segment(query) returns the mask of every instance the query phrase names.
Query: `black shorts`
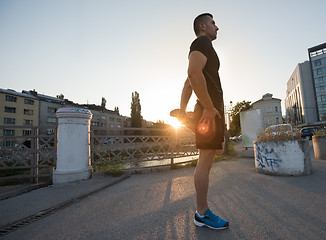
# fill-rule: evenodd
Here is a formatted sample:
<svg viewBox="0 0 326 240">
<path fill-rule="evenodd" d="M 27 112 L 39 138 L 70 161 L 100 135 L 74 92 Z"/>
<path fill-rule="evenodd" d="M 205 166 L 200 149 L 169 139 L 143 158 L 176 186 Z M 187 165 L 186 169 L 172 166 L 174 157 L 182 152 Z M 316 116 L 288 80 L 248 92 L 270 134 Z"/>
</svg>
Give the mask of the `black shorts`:
<svg viewBox="0 0 326 240">
<path fill-rule="evenodd" d="M 220 118 L 216 116 L 215 121 L 216 126 L 214 132 L 209 129 L 205 129 L 206 126 L 202 126 L 199 122 L 202 116 L 203 110 L 204 109 L 202 105 L 198 102 L 195 106 L 194 113 L 195 130 L 196 144 L 196 145 L 198 149 L 223 149 L 222 144 L 224 140 L 224 131 L 225 127 L 224 116 L 223 111 L 220 111 L 221 115 L 221 118 Z"/>
</svg>

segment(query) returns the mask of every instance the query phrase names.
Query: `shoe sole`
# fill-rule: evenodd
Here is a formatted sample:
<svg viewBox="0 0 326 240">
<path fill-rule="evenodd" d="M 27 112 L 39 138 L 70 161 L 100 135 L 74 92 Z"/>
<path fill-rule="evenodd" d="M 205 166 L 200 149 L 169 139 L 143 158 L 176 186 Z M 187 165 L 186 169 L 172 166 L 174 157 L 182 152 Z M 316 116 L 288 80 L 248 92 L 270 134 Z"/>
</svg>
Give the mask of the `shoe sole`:
<svg viewBox="0 0 326 240">
<path fill-rule="evenodd" d="M 203 226 L 216 230 L 220 230 L 227 229 L 229 226 L 217 228 L 210 226 L 204 223 L 199 222 L 194 219 L 194 224 L 198 227 L 203 227 Z"/>
</svg>

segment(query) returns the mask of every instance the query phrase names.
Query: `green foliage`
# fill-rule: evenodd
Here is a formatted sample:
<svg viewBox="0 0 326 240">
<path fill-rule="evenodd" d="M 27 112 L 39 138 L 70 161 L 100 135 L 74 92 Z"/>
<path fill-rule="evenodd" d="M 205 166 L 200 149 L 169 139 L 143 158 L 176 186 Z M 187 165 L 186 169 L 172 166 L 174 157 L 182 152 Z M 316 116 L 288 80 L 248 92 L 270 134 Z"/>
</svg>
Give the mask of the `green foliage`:
<svg viewBox="0 0 326 240">
<path fill-rule="evenodd" d="M 56 95 L 56 98 L 63 99 L 64 99 L 64 95 L 62 94 L 58 95 Z"/>
<path fill-rule="evenodd" d="M 319 130 L 315 130 L 313 134 L 313 136 L 318 136 L 318 137 L 322 136 L 326 136 L 326 130 L 324 129 L 317 129 Z"/>
<path fill-rule="evenodd" d="M 140 102 L 139 93 L 135 91 L 135 92 L 132 93 L 131 111 L 131 127 L 140 128 L 142 127 L 142 122 L 143 118 L 141 114 L 141 106 Z"/>
<path fill-rule="evenodd" d="M 279 131 L 275 132 L 272 131 L 272 129 L 270 129 L 266 131 L 260 131 L 257 138 L 257 142 L 262 141 L 283 141 L 296 140 L 301 139 L 301 134 L 298 130 L 290 131 L 289 130 L 285 128 L 281 128 Z"/>
<path fill-rule="evenodd" d="M 112 160 L 110 156 L 105 157 L 107 158 L 100 158 L 97 162 L 97 163 L 96 167 L 98 171 L 101 171 L 105 173 L 105 175 L 114 176 L 114 177 L 119 176 L 121 176 L 124 172 L 125 167 L 124 164 L 124 159 L 120 159 Z"/>
<path fill-rule="evenodd" d="M 153 124 L 153 128 L 165 128 L 169 127 L 169 125 L 164 123 L 164 121 L 158 120 L 157 122 Z"/>
<path fill-rule="evenodd" d="M 249 101 L 245 101 L 245 100 L 241 102 L 237 102 L 237 104 L 232 108 L 231 113 L 231 120 L 232 118 L 230 125 L 230 135 L 233 136 L 237 136 L 241 134 L 240 116 L 240 112 L 243 111 L 251 109 L 251 102 Z"/>
<path fill-rule="evenodd" d="M 106 104 L 106 100 L 103 96 L 102 99 L 101 104 L 101 108 L 105 108 Z"/>
<path fill-rule="evenodd" d="M 119 108 L 117 107 L 115 107 L 114 110 L 118 115 L 120 115 L 119 110 Z"/>
</svg>

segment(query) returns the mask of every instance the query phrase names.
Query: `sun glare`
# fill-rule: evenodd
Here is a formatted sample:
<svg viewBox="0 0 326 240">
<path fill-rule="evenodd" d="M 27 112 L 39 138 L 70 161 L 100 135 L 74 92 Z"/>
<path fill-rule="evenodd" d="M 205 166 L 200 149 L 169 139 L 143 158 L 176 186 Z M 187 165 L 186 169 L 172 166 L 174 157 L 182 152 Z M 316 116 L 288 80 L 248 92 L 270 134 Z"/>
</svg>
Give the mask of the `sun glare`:
<svg viewBox="0 0 326 240">
<path fill-rule="evenodd" d="M 184 126 L 175 118 L 173 118 L 169 120 L 168 124 L 172 126 L 177 129 L 182 126 Z"/>
</svg>

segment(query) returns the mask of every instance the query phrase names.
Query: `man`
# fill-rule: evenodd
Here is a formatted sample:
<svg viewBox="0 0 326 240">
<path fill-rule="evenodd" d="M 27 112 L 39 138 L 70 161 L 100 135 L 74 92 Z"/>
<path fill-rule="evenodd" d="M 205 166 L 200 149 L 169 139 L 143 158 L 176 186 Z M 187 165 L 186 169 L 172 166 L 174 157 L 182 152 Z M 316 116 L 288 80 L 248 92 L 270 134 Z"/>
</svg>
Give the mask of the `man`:
<svg viewBox="0 0 326 240">
<path fill-rule="evenodd" d="M 199 157 L 194 175 L 194 182 L 196 191 L 197 205 L 197 210 L 195 214 L 194 224 L 197 226 L 205 226 L 215 229 L 224 229 L 228 227 L 229 223 L 216 215 L 209 209 L 207 200 L 209 181 L 209 174 L 215 155 L 221 155 L 223 151 L 222 143 L 224 138 L 224 111 L 223 94 L 218 71 L 220 63 L 217 55 L 212 45 L 212 41 L 216 39 L 219 28 L 216 26 L 212 15 L 208 13 L 204 13 L 195 18 L 194 23 L 194 30 L 197 37 L 190 46 L 188 73 L 188 77 L 185 82 L 181 97 L 180 108 L 180 115 L 186 114 L 186 108 L 193 90 L 197 97 L 197 101 L 194 112 L 194 130 L 196 138 L 196 144 L 199 151 Z"/>
</svg>

